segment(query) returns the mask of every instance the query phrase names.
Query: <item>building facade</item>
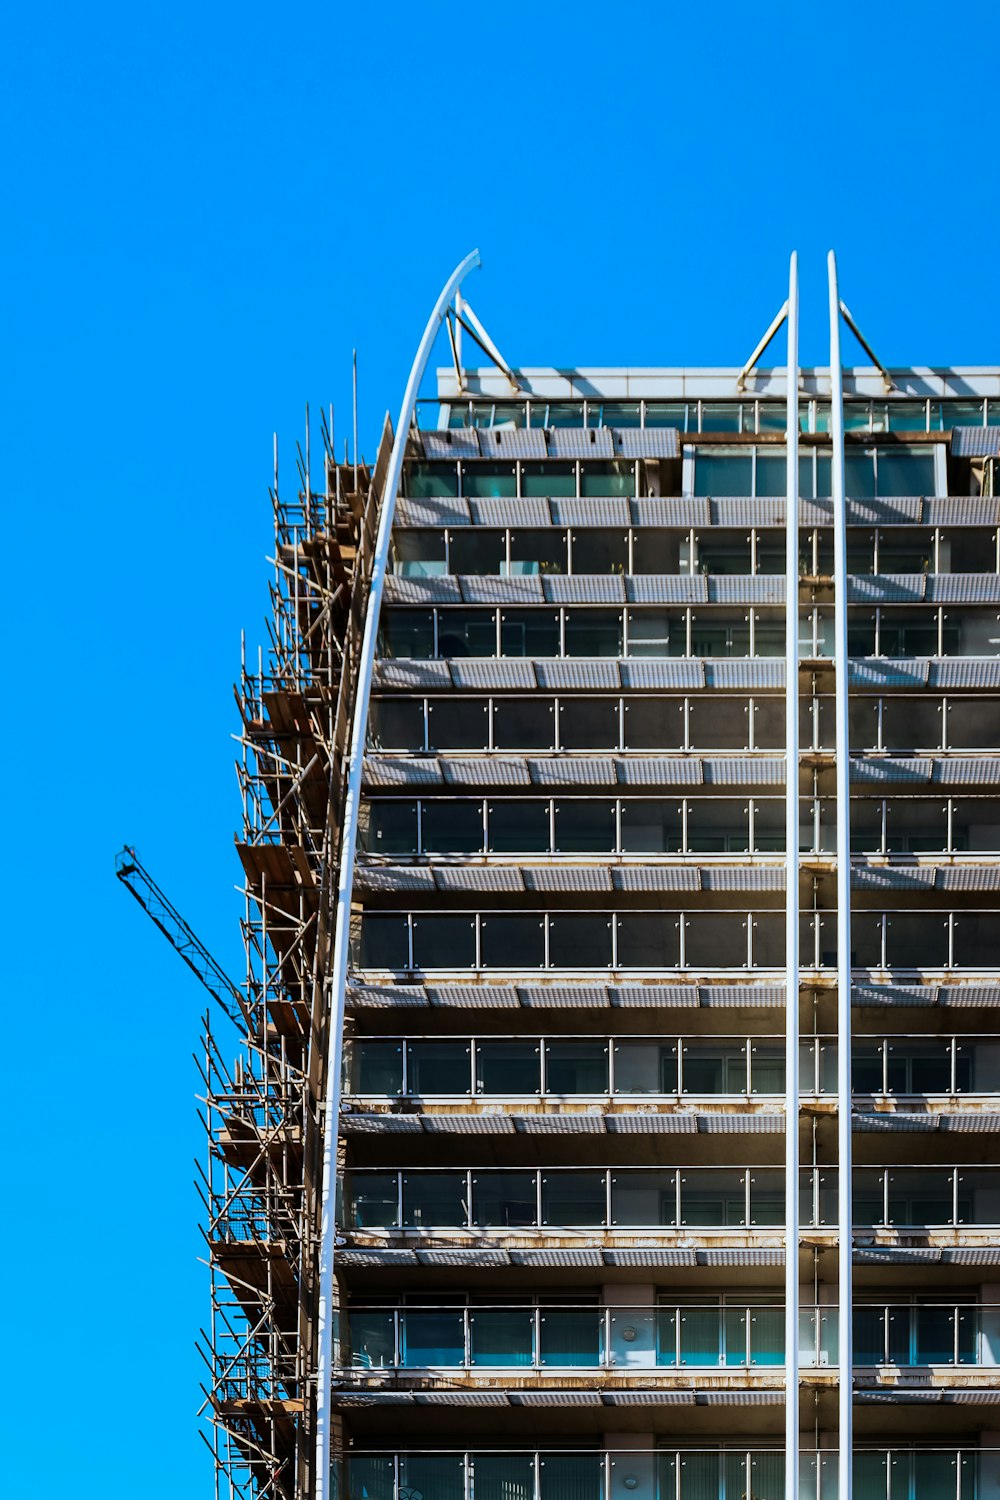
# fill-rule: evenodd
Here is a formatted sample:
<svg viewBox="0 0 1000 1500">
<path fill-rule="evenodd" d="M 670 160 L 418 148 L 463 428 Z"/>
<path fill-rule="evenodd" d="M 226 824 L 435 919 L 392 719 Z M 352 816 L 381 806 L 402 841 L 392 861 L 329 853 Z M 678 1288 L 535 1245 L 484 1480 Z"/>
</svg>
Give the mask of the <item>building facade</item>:
<svg viewBox="0 0 1000 1500">
<path fill-rule="evenodd" d="M 844 369 L 841 413 L 828 369 L 547 370 L 443 369 L 435 399 L 420 405 L 402 457 L 365 729 L 350 907 L 335 1204 L 329 1205 L 329 1362 L 320 1366 L 334 1495 L 362 1500 L 828 1500 L 987 1500 L 1000 1486 L 1000 492 L 1000 369 Z M 789 663 L 789 600 L 798 625 Z"/>
</svg>

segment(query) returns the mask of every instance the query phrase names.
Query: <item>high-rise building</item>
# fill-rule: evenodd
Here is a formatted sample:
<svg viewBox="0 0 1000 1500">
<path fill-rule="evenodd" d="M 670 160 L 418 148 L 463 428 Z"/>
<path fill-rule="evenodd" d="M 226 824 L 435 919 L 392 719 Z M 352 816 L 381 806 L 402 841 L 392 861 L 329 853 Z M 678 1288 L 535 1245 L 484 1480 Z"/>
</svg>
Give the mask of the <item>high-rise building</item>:
<svg viewBox="0 0 1000 1500">
<path fill-rule="evenodd" d="M 270 659 L 243 668 L 248 1055 L 234 1071 L 210 1039 L 205 1070 L 212 1134 L 209 1204 L 215 1311 L 212 1362 L 219 1464 L 238 1494 L 381 1500 L 834 1500 L 993 1500 L 1000 1476 L 1000 369 L 840 367 L 840 302 L 832 279 L 831 368 L 798 368 L 794 269 L 785 365 L 721 369 L 510 369 L 451 282 L 432 320 L 395 433 L 388 423 L 374 467 L 327 463 L 324 493 L 275 494 L 277 533 Z M 432 399 L 412 405 L 432 334 L 446 318 L 454 354 Z M 462 332 L 492 358 L 476 369 L 462 361 Z"/>
</svg>

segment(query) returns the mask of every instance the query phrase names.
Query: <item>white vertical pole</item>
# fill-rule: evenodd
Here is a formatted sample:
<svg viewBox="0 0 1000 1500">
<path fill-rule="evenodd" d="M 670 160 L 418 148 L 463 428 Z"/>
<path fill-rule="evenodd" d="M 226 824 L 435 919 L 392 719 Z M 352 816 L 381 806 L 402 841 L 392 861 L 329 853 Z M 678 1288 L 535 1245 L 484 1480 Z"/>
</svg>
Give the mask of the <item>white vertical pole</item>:
<svg viewBox="0 0 1000 1500">
<path fill-rule="evenodd" d="M 464 258 L 446 283 L 427 323 L 409 375 L 394 435 L 377 531 L 356 686 L 342 830 L 336 907 L 333 964 L 328 979 L 331 1012 L 328 1035 L 327 1084 L 323 1115 L 322 1201 L 319 1266 L 314 1500 L 326 1500 L 330 1493 L 332 1314 L 334 1272 L 336 1183 L 346 982 L 350 940 L 351 905 L 365 743 L 380 608 L 387 569 L 391 529 L 404 458 L 419 387 L 434 342 L 454 294 L 468 272 L 481 264 L 477 249 Z"/>
<path fill-rule="evenodd" d="M 835 253 L 828 254 L 829 299 L 833 517 L 834 523 L 836 831 L 837 862 L 838 1162 L 838 1486 L 840 1500 L 851 1500 L 853 1447 L 852 1247 L 851 1022 L 851 937 L 850 786 L 848 708 L 846 501 L 844 467 L 843 374 L 840 341 L 840 308 Z"/>
<path fill-rule="evenodd" d="M 785 1500 L 799 1500 L 799 1234 L 799 833 L 798 550 L 799 476 L 798 472 L 799 372 L 798 341 L 798 279 L 797 254 L 793 251 L 790 262 L 787 330 L 786 453 L 786 872 L 785 1249 Z"/>
</svg>

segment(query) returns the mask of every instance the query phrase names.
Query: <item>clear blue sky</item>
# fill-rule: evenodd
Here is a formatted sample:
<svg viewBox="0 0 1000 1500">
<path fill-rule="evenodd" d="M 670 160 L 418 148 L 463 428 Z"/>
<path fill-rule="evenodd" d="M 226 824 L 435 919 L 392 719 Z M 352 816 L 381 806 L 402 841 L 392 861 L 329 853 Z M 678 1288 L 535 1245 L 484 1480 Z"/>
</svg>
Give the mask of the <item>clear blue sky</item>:
<svg viewBox="0 0 1000 1500">
<path fill-rule="evenodd" d="M 3 116 L 3 485 L 8 506 L 4 709 L 8 1033 L 6 1312 L 5 1488 L 14 1495 L 157 1499 L 210 1494 L 207 1455 L 194 1423 L 200 1373 L 192 1342 L 207 1312 L 191 1157 L 202 1152 L 191 1058 L 206 997 L 111 875 L 114 850 L 131 840 L 224 963 L 239 971 L 233 683 L 242 627 L 255 646 L 265 610 L 271 430 L 290 459 L 305 403 L 336 403 L 340 433 L 348 430 L 351 346 L 359 347 L 362 446 L 370 454 L 385 407 L 397 408 L 413 348 L 441 282 L 461 255 L 478 243 L 485 264 L 468 285 L 475 306 L 512 363 L 741 363 L 783 297 L 789 249 L 802 253 L 804 362 L 826 363 L 824 251 L 838 247 L 843 293 L 885 362 L 1000 362 L 994 5 L 586 5 L 114 5 L 87 5 L 11 8 L 0 48 L 0 110 Z"/>
</svg>

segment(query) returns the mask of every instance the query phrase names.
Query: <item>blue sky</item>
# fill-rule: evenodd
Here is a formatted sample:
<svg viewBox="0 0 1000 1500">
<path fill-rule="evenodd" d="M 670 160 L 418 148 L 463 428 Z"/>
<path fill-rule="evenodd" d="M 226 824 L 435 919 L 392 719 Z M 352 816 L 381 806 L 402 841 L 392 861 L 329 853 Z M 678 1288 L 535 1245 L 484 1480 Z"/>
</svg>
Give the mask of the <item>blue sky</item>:
<svg viewBox="0 0 1000 1500">
<path fill-rule="evenodd" d="M 0 49 L 0 111 L 3 117 L 3 468 L 11 552 L 4 591 L 7 983 L 10 1005 L 6 1256 L 8 1415 L 17 1414 L 3 1464 L 10 1493 L 118 1497 L 209 1494 L 210 1473 L 194 1419 L 201 1370 L 192 1343 L 207 1312 L 192 1158 L 202 1154 L 191 1057 L 206 996 L 112 877 L 114 850 L 131 840 L 222 962 L 239 973 L 233 695 L 241 627 L 256 647 L 266 602 L 271 432 L 277 428 L 289 466 L 305 403 L 336 403 L 338 433 L 349 430 L 351 347 L 359 347 L 361 446 L 370 454 L 386 406 L 396 411 L 415 343 L 442 281 L 469 247 L 484 253 L 468 295 L 513 364 L 741 363 L 783 298 L 789 249 L 802 254 L 803 362 L 826 363 L 824 252 L 838 248 L 843 294 L 886 363 L 1000 361 L 995 89 L 996 7 L 737 5 L 274 6 L 96 4 L 10 9 Z"/>
</svg>

